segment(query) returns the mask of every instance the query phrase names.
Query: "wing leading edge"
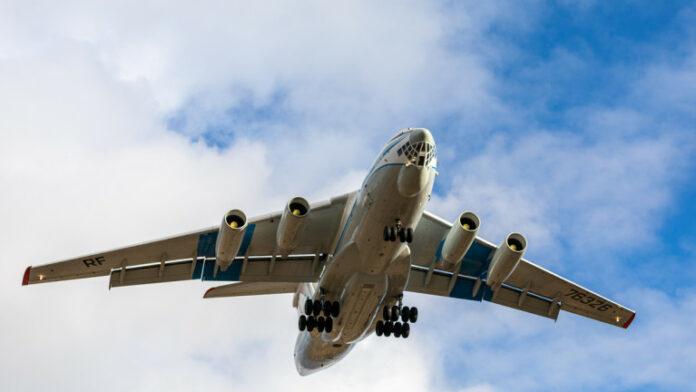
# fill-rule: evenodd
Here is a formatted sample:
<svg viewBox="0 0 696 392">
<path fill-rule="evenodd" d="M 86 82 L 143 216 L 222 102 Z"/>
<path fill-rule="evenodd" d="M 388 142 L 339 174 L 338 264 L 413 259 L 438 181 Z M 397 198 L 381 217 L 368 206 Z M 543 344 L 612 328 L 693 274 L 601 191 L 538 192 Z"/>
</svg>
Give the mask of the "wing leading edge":
<svg viewBox="0 0 696 392">
<path fill-rule="evenodd" d="M 503 284 L 500 290 L 494 291 L 485 284 L 488 267 L 497 246 L 481 238 L 477 237 L 462 261 L 459 271 L 454 271 L 446 266 L 439 270 L 438 250 L 451 224 L 436 216 L 426 212 L 418 225 L 412 246 L 412 269 L 407 290 L 416 292 L 479 301 L 485 300 L 556 320 L 561 309 L 562 310 L 627 329 L 635 317 L 635 312 L 619 304 L 539 266 L 525 259 L 521 260 L 517 267 Z"/>
</svg>

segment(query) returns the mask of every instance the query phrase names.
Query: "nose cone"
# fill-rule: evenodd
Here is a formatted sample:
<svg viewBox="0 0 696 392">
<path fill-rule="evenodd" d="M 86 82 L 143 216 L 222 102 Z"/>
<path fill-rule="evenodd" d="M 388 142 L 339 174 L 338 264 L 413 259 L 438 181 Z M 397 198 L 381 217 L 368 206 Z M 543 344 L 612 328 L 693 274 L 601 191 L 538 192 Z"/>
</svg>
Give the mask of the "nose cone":
<svg viewBox="0 0 696 392">
<path fill-rule="evenodd" d="M 410 128 L 411 131 L 409 140 L 413 144 L 420 142 L 427 143 L 434 147 L 434 141 L 433 137 L 431 133 L 428 129 L 422 128 Z"/>
</svg>

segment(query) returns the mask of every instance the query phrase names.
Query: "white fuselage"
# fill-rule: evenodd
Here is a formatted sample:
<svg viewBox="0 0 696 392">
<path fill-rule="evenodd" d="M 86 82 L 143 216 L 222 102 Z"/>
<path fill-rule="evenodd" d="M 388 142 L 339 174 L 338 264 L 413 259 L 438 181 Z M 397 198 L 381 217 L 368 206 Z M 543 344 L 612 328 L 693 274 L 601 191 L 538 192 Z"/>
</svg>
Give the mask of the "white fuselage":
<svg viewBox="0 0 696 392">
<path fill-rule="evenodd" d="M 431 134 L 425 129 L 410 128 L 399 133 L 384 147 L 359 190 L 349 201 L 348 217 L 338 235 L 336 248 L 330 256 L 317 284 L 305 284 L 302 288 L 297 303 L 302 304 L 306 298 L 317 299 L 323 294 L 325 299 L 341 302 L 341 312 L 331 332 L 301 332 L 296 340 L 295 361 L 299 373 L 305 375 L 330 366 L 348 353 L 355 343 L 372 333 L 383 306 L 392 304 L 403 291 L 407 283 L 410 270 L 410 250 L 406 242 L 384 240 L 384 228 L 398 223 L 402 227 L 415 229 L 430 197 L 436 173 L 435 145 Z M 302 312 L 301 304 L 297 309 Z"/>
</svg>

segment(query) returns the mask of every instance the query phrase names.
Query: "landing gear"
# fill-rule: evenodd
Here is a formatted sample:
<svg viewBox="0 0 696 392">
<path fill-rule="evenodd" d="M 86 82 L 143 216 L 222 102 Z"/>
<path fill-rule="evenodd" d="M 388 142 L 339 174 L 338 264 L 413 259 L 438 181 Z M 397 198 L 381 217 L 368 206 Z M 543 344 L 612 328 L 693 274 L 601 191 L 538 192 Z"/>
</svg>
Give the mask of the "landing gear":
<svg viewBox="0 0 696 392">
<path fill-rule="evenodd" d="M 325 332 L 330 333 L 333 329 L 333 318 L 339 317 L 340 311 L 340 304 L 336 301 L 328 301 L 323 298 L 323 291 L 320 299 L 313 300 L 311 299 L 306 299 L 304 306 L 304 314 L 300 315 L 298 322 L 299 331 L 305 331 L 312 332 L 315 328 L 320 333 Z"/>
<path fill-rule="evenodd" d="M 307 318 L 305 315 L 301 315 L 299 319 L 298 325 L 300 331 L 304 331 L 306 329 L 307 325 Z"/>
<path fill-rule="evenodd" d="M 413 232 L 412 228 L 406 228 L 402 227 L 400 220 L 397 220 L 395 224 L 391 226 L 385 226 L 384 228 L 383 235 L 384 241 L 389 241 L 393 242 L 397 240 L 403 243 L 405 242 L 410 243 L 413 241 Z"/>
<path fill-rule="evenodd" d="M 415 307 L 402 306 L 402 295 L 398 296 L 396 305 L 390 306 L 384 306 L 382 310 L 382 320 L 377 321 L 375 328 L 375 332 L 377 336 L 389 336 L 392 334 L 396 337 L 408 338 L 410 334 L 410 323 L 416 323 L 418 316 L 418 309 Z"/>
</svg>

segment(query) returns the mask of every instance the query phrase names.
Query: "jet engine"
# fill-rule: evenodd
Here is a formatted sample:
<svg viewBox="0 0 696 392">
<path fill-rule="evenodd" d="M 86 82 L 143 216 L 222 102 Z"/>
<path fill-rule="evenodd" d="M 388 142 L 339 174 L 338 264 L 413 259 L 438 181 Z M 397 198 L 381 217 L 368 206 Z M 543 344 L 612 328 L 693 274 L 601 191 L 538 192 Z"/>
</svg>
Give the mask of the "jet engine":
<svg viewBox="0 0 696 392">
<path fill-rule="evenodd" d="M 472 244 L 476 236 L 480 223 L 479 217 L 471 212 L 465 212 L 460 215 L 458 220 L 453 224 L 446 237 L 442 248 L 441 259 L 452 266 L 461 261 Z"/>
<path fill-rule="evenodd" d="M 241 244 L 247 225 L 247 219 L 245 214 L 240 210 L 235 209 L 228 212 L 223 218 L 218 234 L 216 245 L 216 263 L 222 271 L 226 270 L 236 256 L 240 248 Z"/>
<path fill-rule="evenodd" d="M 282 214 L 278 227 L 276 240 L 279 252 L 285 254 L 293 250 L 296 245 L 296 238 L 310 210 L 310 206 L 306 199 L 299 197 L 295 197 L 288 202 Z"/>
<path fill-rule="evenodd" d="M 517 266 L 526 249 L 527 242 L 524 236 L 518 233 L 511 233 L 506 238 L 496 250 L 489 266 L 487 284 L 494 290 L 498 289 L 502 284 L 511 274 Z"/>
</svg>

